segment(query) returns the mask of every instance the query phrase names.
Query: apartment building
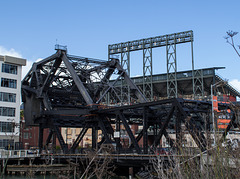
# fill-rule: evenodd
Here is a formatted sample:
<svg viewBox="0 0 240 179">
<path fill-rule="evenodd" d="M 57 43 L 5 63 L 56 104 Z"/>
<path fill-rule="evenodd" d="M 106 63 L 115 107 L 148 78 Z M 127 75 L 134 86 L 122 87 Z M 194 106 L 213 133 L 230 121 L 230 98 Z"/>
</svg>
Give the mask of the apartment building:
<svg viewBox="0 0 240 179">
<path fill-rule="evenodd" d="M 22 66 L 26 66 L 26 60 L 19 58 L 7 56 L 0 56 L 0 76 L 1 80 L 0 91 L 0 148 L 14 148 L 15 144 L 18 144 L 19 140 L 19 131 L 20 115 L 21 93 L 21 84 Z"/>
<path fill-rule="evenodd" d="M 61 132 L 64 140 L 68 145 L 69 147 L 72 146 L 72 145 L 77 138 L 82 129 L 80 128 L 61 128 Z M 83 141 L 82 139 L 79 145 L 79 147 L 84 147 L 84 148 L 93 146 L 92 145 L 92 129 L 88 129 L 85 135 L 84 136 Z M 102 138 L 102 134 L 100 130 L 97 133 L 97 141 L 100 142 Z"/>
</svg>

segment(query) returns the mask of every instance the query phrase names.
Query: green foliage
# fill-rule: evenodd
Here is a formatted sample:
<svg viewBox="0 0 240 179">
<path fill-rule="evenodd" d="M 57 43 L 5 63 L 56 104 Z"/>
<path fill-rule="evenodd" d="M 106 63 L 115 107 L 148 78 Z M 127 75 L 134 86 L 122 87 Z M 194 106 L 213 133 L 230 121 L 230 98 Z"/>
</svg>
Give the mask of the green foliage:
<svg viewBox="0 0 240 179">
<path fill-rule="evenodd" d="M 23 119 L 24 117 L 24 111 L 22 109 L 20 112 L 20 119 Z"/>
<path fill-rule="evenodd" d="M 61 150 L 61 147 L 60 146 L 56 146 L 56 150 Z"/>
</svg>

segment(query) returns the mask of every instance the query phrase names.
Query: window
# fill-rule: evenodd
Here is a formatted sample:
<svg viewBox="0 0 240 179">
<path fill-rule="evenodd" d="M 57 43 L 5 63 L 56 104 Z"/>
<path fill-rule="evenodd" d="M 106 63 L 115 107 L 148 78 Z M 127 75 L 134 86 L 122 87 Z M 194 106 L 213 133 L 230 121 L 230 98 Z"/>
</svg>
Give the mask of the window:
<svg viewBox="0 0 240 179">
<path fill-rule="evenodd" d="M 15 117 L 15 108 L 5 107 L 0 107 L 0 116 L 4 116 Z"/>
<path fill-rule="evenodd" d="M 14 132 L 14 130 L 13 123 L 11 122 L 0 122 L 0 132 Z"/>
<path fill-rule="evenodd" d="M 72 133 L 72 129 L 67 129 L 67 135 L 71 135 Z"/>
<path fill-rule="evenodd" d="M 29 133 L 28 132 L 24 132 L 23 135 L 24 139 L 28 139 L 29 137 Z"/>
<path fill-rule="evenodd" d="M 10 93 L 0 92 L 0 101 L 9 102 L 16 102 L 16 94 L 12 93 Z"/>
<path fill-rule="evenodd" d="M 2 72 L 14 74 L 17 74 L 17 66 L 16 65 L 6 64 L 3 63 L 2 66 Z"/>
<path fill-rule="evenodd" d="M 6 148 L 10 146 L 8 145 L 13 146 L 14 142 L 14 140 L 4 139 L 0 139 L 0 148 Z"/>
<path fill-rule="evenodd" d="M 2 87 L 17 88 L 17 80 L 5 78 L 1 78 L 1 85 Z"/>
</svg>

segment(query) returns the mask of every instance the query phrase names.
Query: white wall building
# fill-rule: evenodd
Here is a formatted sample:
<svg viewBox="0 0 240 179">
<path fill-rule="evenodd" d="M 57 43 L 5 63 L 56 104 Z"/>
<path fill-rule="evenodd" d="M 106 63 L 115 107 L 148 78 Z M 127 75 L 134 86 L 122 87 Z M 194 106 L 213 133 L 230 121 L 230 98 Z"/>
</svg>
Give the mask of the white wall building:
<svg viewBox="0 0 240 179">
<path fill-rule="evenodd" d="M 14 142 L 19 142 L 19 131 L 20 115 L 21 93 L 21 84 L 22 66 L 26 66 L 26 60 L 19 58 L 7 56 L 0 56 L 0 78 L 1 82 L 0 87 L 0 148 L 5 148 L 10 146 L 14 146 Z"/>
</svg>

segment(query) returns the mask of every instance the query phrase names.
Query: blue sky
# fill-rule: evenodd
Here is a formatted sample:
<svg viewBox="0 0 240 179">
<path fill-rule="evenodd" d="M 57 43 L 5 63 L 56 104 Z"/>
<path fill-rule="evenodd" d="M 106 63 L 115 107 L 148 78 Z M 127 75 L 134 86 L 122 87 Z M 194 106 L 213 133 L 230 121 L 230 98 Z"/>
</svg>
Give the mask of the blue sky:
<svg viewBox="0 0 240 179">
<path fill-rule="evenodd" d="M 116 43 L 168 34 L 182 31 L 193 30 L 194 34 L 194 50 L 195 68 L 222 67 L 223 65 L 227 69 L 217 71 L 220 75 L 227 79 L 240 90 L 240 59 L 230 46 L 225 41 L 224 36 L 228 30 L 240 31 L 239 17 L 238 15 L 240 4 L 240 0 L 231 0 L 227 1 L 219 0 L 206 1 L 208 0 L 194 1 L 180 0 L 164 1 L 160 0 L 156 1 L 151 0 L 147 1 L 127 1 L 123 0 L 119 1 L 99 1 L 50 0 L 43 0 L 39 1 L 27 0 L 10 0 L 6 1 L 0 1 L 1 12 L 0 19 L 0 54 L 10 54 L 25 58 L 29 61 L 27 68 L 35 61 L 39 59 L 45 58 L 55 53 L 54 46 L 56 42 L 63 45 L 67 45 L 69 54 L 103 59 L 107 59 L 108 48 L 108 44 Z M 178 70 L 191 70 L 190 49 L 190 44 L 185 44 L 177 47 L 177 52 Z M 153 61 L 154 69 L 154 73 L 162 73 L 166 71 L 166 65 L 165 48 L 153 51 L 154 55 Z M 142 58 L 138 55 L 134 53 L 131 59 L 131 76 L 142 75 Z M 235 39 L 236 44 L 240 44 L 240 33 Z"/>
</svg>

